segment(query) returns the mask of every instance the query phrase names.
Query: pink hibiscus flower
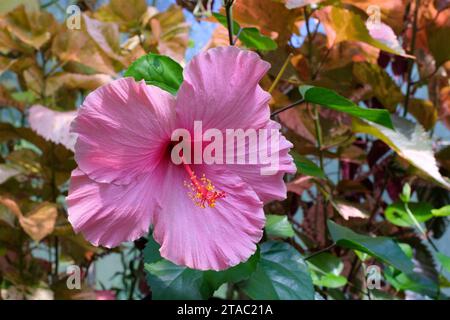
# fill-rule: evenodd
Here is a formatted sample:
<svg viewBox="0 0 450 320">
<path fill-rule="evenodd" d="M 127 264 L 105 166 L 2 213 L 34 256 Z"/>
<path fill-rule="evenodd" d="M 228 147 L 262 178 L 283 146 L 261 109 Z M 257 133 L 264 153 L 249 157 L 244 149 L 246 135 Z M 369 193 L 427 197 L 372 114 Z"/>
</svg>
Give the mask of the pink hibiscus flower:
<svg viewBox="0 0 450 320">
<path fill-rule="evenodd" d="M 223 47 L 209 50 L 195 57 L 184 70 L 184 81 L 175 97 L 159 88 L 128 78 L 119 79 L 96 90 L 86 98 L 72 126 L 72 131 L 79 135 L 74 151 L 78 167 L 72 174 L 67 202 L 70 221 L 76 231 L 81 232 L 92 244 L 113 247 L 125 241 L 132 241 L 148 233 L 151 224 L 154 238 L 161 245 L 160 252 L 163 257 L 177 264 L 200 270 L 223 270 L 246 260 L 254 253 L 261 238 L 265 220 L 263 204 L 276 199 L 285 199 L 286 187 L 282 176 L 287 172 L 296 172 L 289 151 L 292 146 L 279 132 L 279 124 L 270 120 L 269 95 L 257 84 L 270 67 L 257 54 L 232 47 Z M 280 140 L 278 149 L 269 151 L 279 153 L 279 171 L 273 175 L 261 175 L 261 164 L 188 164 L 176 165 L 171 160 L 172 132 L 182 127 L 192 133 L 194 121 L 202 121 L 204 129 L 275 129 Z"/>
</svg>

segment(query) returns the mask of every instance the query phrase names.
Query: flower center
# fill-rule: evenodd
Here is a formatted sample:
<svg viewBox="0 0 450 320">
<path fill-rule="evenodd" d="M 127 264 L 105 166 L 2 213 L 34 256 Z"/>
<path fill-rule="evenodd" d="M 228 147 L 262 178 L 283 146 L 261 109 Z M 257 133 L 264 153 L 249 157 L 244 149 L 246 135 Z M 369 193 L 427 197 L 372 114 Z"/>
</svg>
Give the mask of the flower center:
<svg viewBox="0 0 450 320">
<path fill-rule="evenodd" d="M 184 185 L 189 189 L 188 196 L 193 200 L 195 204 L 201 208 L 205 208 L 208 206 L 214 208 L 217 200 L 225 197 L 226 196 L 225 192 L 217 190 L 210 180 L 203 174 L 201 178 L 198 178 L 195 174 L 190 165 L 185 162 L 183 158 L 182 159 L 183 165 L 188 174 L 190 178 L 190 182 L 186 181 L 185 180 Z"/>
</svg>

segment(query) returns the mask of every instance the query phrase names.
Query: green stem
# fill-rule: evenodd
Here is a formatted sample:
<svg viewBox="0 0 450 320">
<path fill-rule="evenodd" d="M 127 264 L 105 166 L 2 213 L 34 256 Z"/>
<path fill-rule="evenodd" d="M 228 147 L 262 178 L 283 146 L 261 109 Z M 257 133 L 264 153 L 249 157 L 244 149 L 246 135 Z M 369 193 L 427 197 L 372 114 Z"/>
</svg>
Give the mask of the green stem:
<svg viewBox="0 0 450 320">
<path fill-rule="evenodd" d="M 227 25 L 229 37 L 229 43 L 232 47 L 234 44 L 233 36 L 234 38 L 233 28 L 232 9 L 233 1 L 225 1 L 226 17 L 227 21 Z"/>
<path fill-rule="evenodd" d="M 404 207 L 408 215 L 415 225 L 420 232 L 424 235 L 426 239 L 433 249 L 437 252 L 439 252 L 439 250 L 432 240 L 430 238 L 427 233 L 422 227 L 411 211 L 407 203 L 404 203 Z"/>
<path fill-rule="evenodd" d="M 322 131 L 320 122 L 320 118 L 317 106 L 313 106 L 314 118 L 314 123 L 316 135 L 317 142 L 317 146 L 319 153 L 319 159 L 320 167 L 324 172 L 324 162 L 322 150 L 322 144 L 323 146 L 322 139 Z"/>
</svg>

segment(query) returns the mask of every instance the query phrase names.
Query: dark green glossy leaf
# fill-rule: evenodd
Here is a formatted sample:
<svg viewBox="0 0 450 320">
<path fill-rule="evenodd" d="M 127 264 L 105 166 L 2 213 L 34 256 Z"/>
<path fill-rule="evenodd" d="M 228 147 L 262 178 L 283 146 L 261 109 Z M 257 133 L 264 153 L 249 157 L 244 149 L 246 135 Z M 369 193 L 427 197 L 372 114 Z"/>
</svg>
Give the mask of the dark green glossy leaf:
<svg viewBox="0 0 450 320">
<path fill-rule="evenodd" d="M 124 74 L 127 77 L 133 77 L 136 81 L 145 80 L 146 84 L 156 86 L 174 95 L 176 94 L 183 80 L 183 69 L 177 62 L 166 56 L 150 53 L 139 58 L 131 64 Z"/>
<path fill-rule="evenodd" d="M 380 109 L 367 109 L 360 107 L 351 101 L 341 96 L 332 90 L 324 88 L 305 85 L 299 87 L 299 90 L 305 101 L 316 104 L 338 111 L 343 112 L 352 116 L 370 121 L 381 125 L 388 128 L 393 129 L 393 125 L 388 111 Z"/>
<path fill-rule="evenodd" d="M 176 265 L 166 260 L 162 259 L 153 263 L 146 263 L 145 268 L 148 273 L 147 276 L 147 281 L 152 290 L 152 297 L 156 300 L 191 299 L 202 299 L 203 297 L 202 293 L 203 275 L 201 271 L 194 270 L 184 267 Z"/>
<path fill-rule="evenodd" d="M 361 251 L 366 253 L 383 261 L 408 274 L 413 272 L 413 268 L 414 266 L 412 262 L 401 249 L 398 244 L 394 242 L 391 238 L 385 237 L 372 237 L 359 234 L 345 227 L 339 225 L 328 219 L 328 228 L 333 240 L 340 246 Z"/>
<path fill-rule="evenodd" d="M 238 265 L 223 271 L 208 271 L 204 272 L 204 282 L 203 289 L 206 296 L 211 296 L 222 284 L 227 283 L 237 283 L 244 280 L 247 280 L 256 269 L 260 259 L 260 255 L 259 250 L 245 262 L 241 263 Z"/>
<path fill-rule="evenodd" d="M 306 264 L 301 256 L 293 247 L 286 243 L 269 241 L 262 244 L 260 248 L 261 252 L 261 259 L 256 270 L 249 279 L 240 285 L 241 289 L 252 299 L 301 300 L 310 300 L 314 299 L 314 290 L 311 278 Z"/>
<path fill-rule="evenodd" d="M 183 266 L 179 266 L 161 257 L 159 250 L 160 246 L 149 233 L 148 241 L 144 250 L 144 255 L 145 269 L 147 272 L 147 281 L 152 289 L 153 298 L 157 300 L 174 299 L 203 299 L 210 298 L 217 289 L 224 283 L 236 283 L 248 279 L 256 269 L 260 256 L 258 251 L 245 262 L 223 271 L 204 271 L 194 270 Z"/>
</svg>

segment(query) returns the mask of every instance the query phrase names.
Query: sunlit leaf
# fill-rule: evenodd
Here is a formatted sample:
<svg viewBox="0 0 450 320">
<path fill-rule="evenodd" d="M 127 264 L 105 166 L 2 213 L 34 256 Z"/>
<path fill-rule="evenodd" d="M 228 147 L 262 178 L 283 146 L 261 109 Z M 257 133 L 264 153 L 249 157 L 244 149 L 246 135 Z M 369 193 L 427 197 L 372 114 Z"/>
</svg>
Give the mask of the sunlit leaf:
<svg viewBox="0 0 450 320">
<path fill-rule="evenodd" d="M 137 81 L 144 80 L 148 84 L 157 86 L 164 90 L 165 90 L 174 95 L 176 94 L 183 80 L 183 68 L 176 62 L 168 57 L 150 53 L 134 61 L 131 66 L 125 71 L 125 76 L 132 77 Z"/>
<path fill-rule="evenodd" d="M 63 145 L 70 150 L 74 150 L 76 139 L 76 135 L 70 132 L 70 126 L 76 115 L 76 111 L 61 112 L 52 110 L 40 105 L 30 107 L 28 119 L 32 129 L 47 140 L 58 144 L 59 143 Z"/>
<path fill-rule="evenodd" d="M 365 119 L 389 128 L 393 128 L 389 113 L 385 110 L 371 109 L 366 109 L 358 106 L 351 101 L 339 95 L 332 90 L 324 88 L 304 85 L 299 87 L 299 90 L 302 95 L 304 100 L 308 102 L 321 105 L 334 110 L 346 113 L 357 118 Z"/>
<path fill-rule="evenodd" d="M 364 122 L 359 120 L 353 120 L 353 131 L 370 134 L 380 139 L 388 145 L 403 158 L 422 171 L 423 174 L 433 179 L 448 189 L 450 189 L 450 184 L 440 173 L 434 155 L 430 138 L 420 125 L 416 125 L 405 119 L 392 114 L 392 120 L 395 130 L 388 129 L 375 123 Z"/>
<path fill-rule="evenodd" d="M 24 230 L 32 239 L 36 241 L 40 241 L 48 235 L 52 233 L 54 228 L 57 216 L 57 210 L 55 205 L 48 203 L 42 203 L 28 214 L 20 216 L 19 219 L 20 224 Z"/>
<path fill-rule="evenodd" d="M 386 44 L 385 35 L 381 38 L 380 32 L 374 30 L 378 26 L 373 26 L 372 34 L 376 36 L 379 39 L 374 39 L 360 16 L 347 9 L 336 7 L 333 6 L 331 10 L 331 19 L 332 27 L 336 33 L 334 42 L 335 44 L 342 41 L 361 41 L 389 53 L 403 55 L 405 52 L 399 52 L 397 47 L 393 48 Z M 389 35 L 392 37 L 393 32 Z M 385 27 L 382 31 L 385 31 Z"/>
<path fill-rule="evenodd" d="M 359 204 L 353 203 L 343 200 L 335 200 L 334 199 L 333 204 L 338 212 L 345 220 L 349 220 L 350 218 L 354 218 L 367 219 L 370 215 L 367 211 L 362 208 Z"/>
</svg>

